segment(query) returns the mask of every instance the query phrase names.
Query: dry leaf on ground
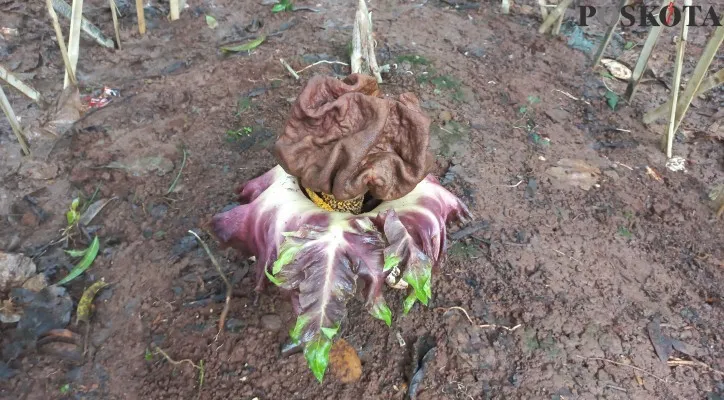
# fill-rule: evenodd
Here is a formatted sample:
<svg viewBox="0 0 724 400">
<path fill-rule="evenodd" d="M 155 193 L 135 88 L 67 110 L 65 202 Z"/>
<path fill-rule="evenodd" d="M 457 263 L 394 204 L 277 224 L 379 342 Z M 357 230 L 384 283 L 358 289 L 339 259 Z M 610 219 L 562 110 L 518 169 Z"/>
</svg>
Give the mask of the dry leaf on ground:
<svg viewBox="0 0 724 400">
<path fill-rule="evenodd" d="M 575 186 L 587 191 L 597 182 L 601 174 L 600 168 L 592 166 L 581 160 L 562 159 L 558 161 L 557 166 L 546 169 L 546 174 L 550 177 L 554 186 Z"/>
</svg>

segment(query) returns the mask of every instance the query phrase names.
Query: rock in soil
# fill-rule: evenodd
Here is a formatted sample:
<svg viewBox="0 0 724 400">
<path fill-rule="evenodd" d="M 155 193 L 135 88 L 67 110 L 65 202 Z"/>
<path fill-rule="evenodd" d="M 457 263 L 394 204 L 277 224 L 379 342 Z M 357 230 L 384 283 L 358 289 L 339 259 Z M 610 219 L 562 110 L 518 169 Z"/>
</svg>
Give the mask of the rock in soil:
<svg viewBox="0 0 724 400">
<path fill-rule="evenodd" d="M 12 288 L 21 286 L 22 284 L 36 273 L 36 265 L 30 258 L 22 254 L 14 253 L 8 253 L 0 252 L 0 292 L 4 292 Z"/>
</svg>

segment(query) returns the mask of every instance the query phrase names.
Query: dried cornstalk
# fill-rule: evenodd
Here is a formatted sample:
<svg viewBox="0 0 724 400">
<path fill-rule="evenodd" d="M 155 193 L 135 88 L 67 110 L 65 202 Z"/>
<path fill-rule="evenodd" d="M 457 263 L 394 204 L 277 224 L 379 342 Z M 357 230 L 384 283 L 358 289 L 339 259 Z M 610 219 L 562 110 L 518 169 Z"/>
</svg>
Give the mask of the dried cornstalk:
<svg viewBox="0 0 724 400">
<path fill-rule="evenodd" d="M 655 11 L 654 16 L 657 23 L 652 27 L 647 37 L 630 79 L 624 96 L 627 98 L 629 103 L 631 102 L 636 91 L 638 85 L 642 77 L 654 48 L 663 28 L 663 24 L 660 23 L 659 18 L 659 13 Z M 663 0 L 662 9 L 670 0 Z"/>
<path fill-rule="evenodd" d="M 52 0 L 46 0 L 46 5 L 56 34 L 56 38 L 59 46 L 67 75 L 73 85 L 77 85 L 77 81 L 69 57 L 61 27 L 59 23 L 58 17 L 54 9 Z"/>
</svg>

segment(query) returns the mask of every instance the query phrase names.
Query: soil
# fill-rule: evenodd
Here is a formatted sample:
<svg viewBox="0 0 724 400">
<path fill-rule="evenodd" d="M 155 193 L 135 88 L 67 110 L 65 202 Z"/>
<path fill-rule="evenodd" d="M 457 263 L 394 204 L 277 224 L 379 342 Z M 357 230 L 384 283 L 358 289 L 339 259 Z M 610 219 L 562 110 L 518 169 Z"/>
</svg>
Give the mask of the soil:
<svg viewBox="0 0 724 400">
<path fill-rule="evenodd" d="M 382 87 L 385 93 L 414 92 L 433 119 L 432 145 L 439 158 L 435 174 L 469 205 L 482 229 L 453 243 L 440 274 L 434 278 L 432 303 L 402 316 L 402 294 L 387 292 L 394 316 L 392 328 L 370 318 L 359 301 L 352 301 L 340 335 L 357 351 L 363 367 L 359 382 L 343 384 L 330 373 L 320 385 L 309 371 L 302 354 L 280 355 L 294 320 L 291 305 L 272 288 L 255 300 L 249 260 L 221 248 L 203 231 L 210 217 L 235 201 L 234 189 L 276 165 L 268 149 L 305 81 L 315 74 L 343 76 L 350 71 L 342 64 L 317 64 L 292 78 L 278 60 L 282 58 L 298 70 L 319 60 L 346 61 L 356 2 L 297 2 L 319 10 L 272 13 L 270 4 L 224 0 L 190 0 L 179 21 L 167 21 L 167 3 L 146 2 L 147 35 L 139 36 L 132 2 L 119 0 L 122 50 L 109 50 L 84 37 L 77 74 L 84 94 L 107 86 L 121 91 L 106 107 L 90 110 L 58 139 L 29 135 L 34 160 L 24 158 L 5 118 L 0 121 L 0 250 L 34 255 L 39 268 L 55 283 L 73 262 L 58 246 L 39 251 L 65 227 L 65 212 L 73 198 L 114 198 L 92 223 L 102 248 L 91 269 L 67 286 L 74 303 L 92 282 L 102 278 L 113 284 L 96 298 L 85 357 L 81 363 L 34 351 L 8 364 L 19 373 L 0 382 L 0 397 L 10 399 L 278 399 L 403 399 L 411 377 L 417 342 L 430 339 L 435 349 L 417 393 L 417 399 L 713 399 L 724 394 L 724 351 L 724 225 L 707 193 L 724 182 L 724 148 L 722 138 L 724 90 L 720 87 L 696 99 L 676 138 L 674 153 L 686 158 L 686 171 L 670 171 L 659 145 L 666 121 L 644 126 L 641 115 L 666 100 L 673 70 L 675 28 L 665 29 L 644 80 L 631 105 L 621 98 L 613 111 L 606 100 L 607 87 L 622 95 L 626 85 L 591 70 L 588 42 L 569 39 L 577 27 L 567 21 L 559 37 L 537 34 L 540 19 L 535 1 L 515 1 L 510 15 L 500 15 L 498 2 L 374 1 L 371 6 L 379 63 L 392 65 Z M 62 91 L 63 64 L 43 2 L 0 1 L 0 61 L 54 102 Z M 694 356 L 675 351 L 670 357 L 698 361 L 696 365 L 669 365 L 658 358 L 646 327 L 658 316 L 664 334 L 698 349 Z M 187 232 L 200 231 L 235 284 L 225 332 L 216 337 L 225 286 L 207 256 Z M 633 66 L 646 36 L 646 27 L 620 28 L 608 54 Z M 689 77 L 713 27 L 691 27 L 683 74 Z M 3 86 L 24 126 L 45 117 L 41 109 L 18 93 Z M 85 1 L 86 16 L 109 35 L 113 30 L 106 1 Z M 253 51 L 224 55 L 219 46 L 277 32 Z M 157 352 L 156 345 L 174 359 L 203 363 L 203 380 L 189 362 L 173 365 Z M 606 27 L 596 19 L 583 32 L 596 44 Z M 11 340 L 12 323 L 0 327 L 2 346 Z M 559 180 L 555 166 L 578 160 Z M 150 167 L 131 170 L 106 167 L 112 163 Z M 89 242 L 80 235 L 68 246 L 83 249 Z M 219 26 L 211 30 L 204 15 L 214 15 Z M 710 70 L 724 67 L 721 50 Z M 68 327 L 85 336 L 84 325 Z M 576 21 L 577 11 L 568 9 L 568 19 Z M 178 174 L 175 190 L 166 193 Z M 722 14 L 724 2 L 713 5 Z"/>
</svg>

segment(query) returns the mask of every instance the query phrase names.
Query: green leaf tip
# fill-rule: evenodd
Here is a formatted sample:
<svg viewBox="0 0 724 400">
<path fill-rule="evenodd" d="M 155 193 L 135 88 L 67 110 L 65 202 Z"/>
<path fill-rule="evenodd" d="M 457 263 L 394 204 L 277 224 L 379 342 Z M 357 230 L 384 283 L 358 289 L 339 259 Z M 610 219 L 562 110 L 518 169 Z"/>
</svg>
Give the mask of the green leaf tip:
<svg viewBox="0 0 724 400">
<path fill-rule="evenodd" d="M 388 327 L 391 327 L 392 318 L 392 314 L 391 310 L 384 301 L 385 300 L 380 300 L 371 308 L 370 312 L 372 316 L 385 322 Z"/>
<path fill-rule="evenodd" d="M 317 380 L 321 383 L 323 382 L 323 378 L 329 363 L 329 353 L 332 345 L 332 341 L 320 335 L 318 338 L 306 344 L 304 351 L 304 355 L 307 361 L 309 367 L 312 371 Z"/>
<path fill-rule="evenodd" d="M 299 343 L 304 328 L 311 318 L 307 315 L 298 316 L 294 327 L 289 333 L 290 337 L 294 343 Z"/>
<path fill-rule="evenodd" d="M 273 275 L 266 269 L 264 271 L 266 275 L 270 282 L 277 286 L 281 286 L 283 283 L 283 281 L 281 279 L 277 278 Z"/>
<path fill-rule="evenodd" d="M 386 256 L 384 259 L 384 264 L 383 271 L 385 272 L 390 270 L 398 266 L 401 260 L 401 258 L 395 255 L 390 255 L 392 256 Z"/>
<path fill-rule="evenodd" d="M 272 274 L 276 275 L 287 265 L 294 260 L 297 253 L 301 250 L 301 246 L 298 246 L 287 244 L 286 239 L 281 248 L 280 253 L 276 261 L 274 261 L 272 269 Z"/>
<path fill-rule="evenodd" d="M 57 285 L 62 285 L 67 283 L 71 281 L 77 277 L 90 267 L 95 259 L 98 253 L 100 245 L 99 240 L 97 236 L 95 236 L 89 247 L 86 250 L 81 260 L 70 272 L 67 276 L 57 283 Z"/>
<path fill-rule="evenodd" d="M 431 265 L 427 264 L 415 272 L 413 270 L 409 270 L 403 275 L 403 279 L 413 288 L 412 294 L 422 303 L 427 306 L 429 299 L 431 296 Z"/>
<path fill-rule="evenodd" d="M 321 330 L 326 337 L 331 340 L 338 332 L 340 327 L 339 323 L 332 328 L 322 327 Z"/>
<path fill-rule="evenodd" d="M 404 300 L 403 303 L 403 315 L 407 315 L 414 305 L 417 300 L 413 290 Z"/>
</svg>

